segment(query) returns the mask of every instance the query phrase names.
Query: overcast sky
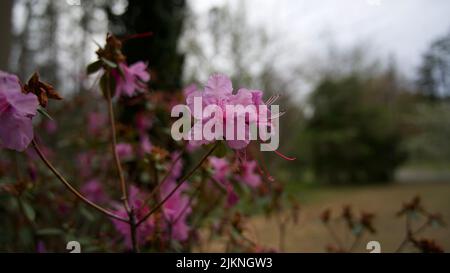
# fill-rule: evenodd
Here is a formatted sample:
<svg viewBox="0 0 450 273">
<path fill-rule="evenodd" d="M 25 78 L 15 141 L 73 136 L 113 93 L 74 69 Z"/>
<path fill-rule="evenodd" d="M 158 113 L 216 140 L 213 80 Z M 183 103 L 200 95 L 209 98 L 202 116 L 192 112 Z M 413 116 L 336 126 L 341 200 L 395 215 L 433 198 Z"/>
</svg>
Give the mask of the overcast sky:
<svg viewBox="0 0 450 273">
<path fill-rule="evenodd" d="M 274 34 L 284 40 L 286 44 L 293 45 L 287 48 L 290 56 L 294 55 L 301 59 L 313 54 L 322 54 L 331 41 L 341 48 L 350 48 L 362 43 L 370 43 L 373 53 L 382 58 L 387 58 L 390 54 L 394 56 L 400 69 L 409 77 L 413 76 L 421 59 L 421 55 L 432 41 L 450 30 L 450 0 L 263 0 L 245 0 L 249 21 L 253 24 L 263 24 L 270 34 Z M 190 0 L 191 5 L 195 11 L 200 13 L 207 12 L 210 7 L 227 2 L 232 6 L 236 6 L 241 0 Z"/>
</svg>

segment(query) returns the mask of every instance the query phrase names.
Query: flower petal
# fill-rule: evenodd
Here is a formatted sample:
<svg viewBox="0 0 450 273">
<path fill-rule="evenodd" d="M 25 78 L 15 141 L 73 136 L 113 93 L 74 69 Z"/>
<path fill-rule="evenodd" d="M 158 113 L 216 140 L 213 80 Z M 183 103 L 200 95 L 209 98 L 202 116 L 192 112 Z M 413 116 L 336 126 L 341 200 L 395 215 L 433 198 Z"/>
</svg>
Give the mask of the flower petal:
<svg viewBox="0 0 450 273">
<path fill-rule="evenodd" d="M 205 92 L 210 93 L 217 93 L 225 95 L 233 93 L 232 92 L 232 83 L 230 79 L 225 75 L 221 74 L 215 74 L 210 77 L 206 86 L 205 87 Z"/>
</svg>

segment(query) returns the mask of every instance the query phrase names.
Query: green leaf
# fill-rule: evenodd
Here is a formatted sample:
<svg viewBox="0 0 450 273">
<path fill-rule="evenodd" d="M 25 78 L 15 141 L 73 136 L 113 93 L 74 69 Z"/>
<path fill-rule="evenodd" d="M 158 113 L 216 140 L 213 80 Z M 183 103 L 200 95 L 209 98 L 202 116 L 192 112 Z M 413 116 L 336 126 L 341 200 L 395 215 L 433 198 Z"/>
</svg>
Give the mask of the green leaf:
<svg viewBox="0 0 450 273">
<path fill-rule="evenodd" d="M 117 68 L 117 65 L 113 62 L 103 57 L 100 59 L 104 62 L 103 63 L 112 68 Z"/>
<path fill-rule="evenodd" d="M 92 63 L 87 66 L 87 73 L 88 75 L 93 74 L 100 70 L 102 68 L 103 62 L 100 60 L 98 60 Z"/>
<path fill-rule="evenodd" d="M 214 156 L 221 158 L 225 157 L 227 153 L 227 147 L 224 142 L 225 141 L 220 141 L 220 144 L 219 142 L 218 146 L 213 153 Z"/>
<path fill-rule="evenodd" d="M 95 220 L 95 216 L 88 210 L 83 207 L 81 207 L 80 211 L 83 216 L 89 221 L 91 221 L 91 222 Z"/>
<path fill-rule="evenodd" d="M 41 229 L 37 231 L 37 235 L 42 236 L 56 236 L 64 234 L 64 231 L 60 229 L 56 228 L 44 228 L 46 229 Z"/>
<path fill-rule="evenodd" d="M 36 216 L 34 208 L 27 202 L 23 200 L 22 201 L 22 205 L 24 212 L 25 215 L 29 221 L 34 222 Z"/>
<path fill-rule="evenodd" d="M 53 120 L 53 119 L 47 111 L 42 107 L 38 107 L 37 111 L 42 115 L 51 120 Z"/>
</svg>

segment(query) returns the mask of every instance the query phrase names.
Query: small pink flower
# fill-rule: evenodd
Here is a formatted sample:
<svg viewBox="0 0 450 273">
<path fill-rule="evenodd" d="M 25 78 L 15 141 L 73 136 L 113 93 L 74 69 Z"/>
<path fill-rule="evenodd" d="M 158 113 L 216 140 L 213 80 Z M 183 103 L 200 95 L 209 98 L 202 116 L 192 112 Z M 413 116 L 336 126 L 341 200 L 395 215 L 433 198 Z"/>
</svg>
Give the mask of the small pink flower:
<svg viewBox="0 0 450 273">
<path fill-rule="evenodd" d="M 185 194 L 189 187 L 188 183 L 185 181 L 163 205 L 163 212 L 169 226 L 168 233 L 173 239 L 180 241 L 185 241 L 188 237 L 190 228 L 187 223 L 187 218 L 192 211 L 190 204 L 189 197 Z M 179 152 L 173 152 L 171 156 L 172 160 L 172 164 L 176 164 L 172 167 L 172 171 L 167 178 L 167 182 L 162 185 L 160 195 L 161 195 L 161 199 L 167 197 L 177 185 L 177 180 L 181 177 L 183 166 L 182 160 L 180 159 L 175 163 L 176 158 L 178 158 L 180 154 Z"/>
<path fill-rule="evenodd" d="M 227 160 L 223 158 L 220 158 L 212 156 L 209 159 L 210 164 L 213 169 L 213 178 L 220 182 L 224 185 L 227 181 L 227 177 L 230 172 L 230 166 Z"/>
<path fill-rule="evenodd" d="M 189 197 L 185 193 L 189 186 L 185 181 L 178 189 L 163 205 L 164 214 L 170 226 L 170 234 L 175 240 L 184 241 L 188 238 L 189 232 L 189 227 L 186 221 L 188 217 L 192 210 L 189 203 Z M 161 198 L 165 198 L 176 186 L 176 180 L 172 180 L 166 182 L 161 189 Z"/>
<path fill-rule="evenodd" d="M 0 147 L 20 151 L 24 151 L 30 144 L 34 136 L 32 123 L 32 119 L 36 114 L 39 103 L 37 98 L 33 93 L 26 94 L 22 93 L 20 84 L 17 76 L 0 71 Z"/>
<path fill-rule="evenodd" d="M 144 204 L 143 200 L 147 199 L 146 198 L 145 194 L 142 192 L 136 186 L 131 186 L 129 189 L 129 201 L 135 212 L 136 219 L 142 219 L 150 210 L 148 206 Z M 150 236 L 154 231 L 155 225 L 153 217 L 149 217 L 146 221 L 139 226 L 136 231 L 137 240 L 138 244 L 142 245 L 147 241 Z M 112 221 L 116 229 L 124 238 L 126 247 L 130 249 L 132 248 L 132 242 L 131 237 L 130 228 L 129 224 L 124 222 L 113 219 Z M 116 214 L 122 217 L 127 218 L 128 214 L 121 204 L 114 204 L 118 208 Z"/>
<path fill-rule="evenodd" d="M 94 154 L 91 152 L 82 152 L 77 155 L 77 165 L 79 172 L 80 176 L 84 178 L 90 177 L 93 171 L 94 158 Z"/>
<path fill-rule="evenodd" d="M 258 168 L 256 161 L 245 161 L 240 165 L 241 169 L 241 175 L 237 176 L 237 179 L 240 180 L 245 183 L 249 186 L 253 188 L 258 188 L 256 187 L 260 186 L 261 182 L 262 181 L 260 176 L 257 172 L 257 166 Z"/>
<path fill-rule="evenodd" d="M 151 128 L 152 124 L 152 120 L 149 116 L 142 112 L 138 114 L 137 114 L 135 119 L 136 127 L 139 133 L 144 134 L 145 134 L 147 130 Z"/>
<path fill-rule="evenodd" d="M 38 241 L 36 248 L 36 252 L 39 253 L 47 253 L 46 247 L 44 242 L 42 241 Z"/>
<path fill-rule="evenodd" d="M 125 160 L 130 159 L 133 155 L 133 148 L 131 144 L 125 143 L 118 143 L 116 146 L 116 151 L 120 159 Z"/>
<path fill-rule="evenodd" d="M 119 96 L 121 95 L 130 97 L 136 94 L 137 91 L 143 91 L 146 87 L 144 83 L 150 81 L 150 75 L 147 70 L 147 66 L 144 62 L 140 61 L 130 66 L 124 63 L 119 64 L 120 71 L 116 70 L 113 71 L 113 75 L 116 80 L 116 89 L 115 96 Z"/>
<path fill-rule="evenodd" d="M 106 203 L 109 199 L 105 192 L 101 183 L 96 179 L 91 179 L 86 183 L 82 186 L 81 191 L 88 199 L 94 202 L 99 203 Z"/>
<path fill-rule="evenodd" d="M 148 136 L 146 135 L 142 135 L 140 139 L 140 149 L 141 155 L 150 154 L 153 148 L 153 146 Z"/>
<path fill-rule="evenodd" d="M 58 127 L 58 125 L 56 121 L 52 120 L 49 120 L 44 123 L 44 127 L 47 133 L 49 134 L 53 134 L 57 131 Z"/>
<path fill-rule="evenodd" d="M 98 135 L 106 126 L 107 122 L 107 118 L 104 114 L 96 112 L 92 112 L 88 114 L 88 131 L 90 135 Z"/>
<path fill-rule="evenodd" d="M 226 187 L 227 191 L 227 195 L 226 204 L 227 207 L 232 207 L 236 205 L 239 201 L 239 197 L 234 190 L 233 186 L 230 184 L 229 183 Z"/>
</svg>

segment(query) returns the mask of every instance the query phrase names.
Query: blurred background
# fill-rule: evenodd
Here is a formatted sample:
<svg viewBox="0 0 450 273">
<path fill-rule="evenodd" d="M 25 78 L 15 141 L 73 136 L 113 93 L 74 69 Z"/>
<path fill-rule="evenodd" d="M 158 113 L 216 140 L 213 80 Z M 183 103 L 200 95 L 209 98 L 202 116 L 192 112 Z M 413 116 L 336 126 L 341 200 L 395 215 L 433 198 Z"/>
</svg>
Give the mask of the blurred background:
<svg viewBox="0 0 450 273">
<path fill-rule="evenodd" d="M 148 62 L 152 74 L 151 89 L 175 94 L 191 83 L 204 83 L 210 74 L 216 72 L 229 74 L 235 87 L 244 86 L 264 90 L 266 99 L 273 94 L 281 94 L 279 104 L 286 113 L 281 120 L 280 151 L 298 159 L 293 162 L 273 159 L 273 155 L 267 155 L 272 175 L 285 182 L 286 191 L 300 200 L 304 212 L 299 225 L 287 227 L 285 251 L 323 251 L 329 236 L 320 224 L 319 215 L 327 207 L 338 210 L 344 205 L 351 205 L 358 209 L 374 211 L 379 231 L 372 238 L 380 241 L 383 248 L 391 250 L 399 243 L 404 228 L 396 213 L 403 203 L 419 194 L 430 210 L 441 212 L 445 220 L 450 221 L 450 6 L 447 0 L 359 0 L 325 1 L 287 0 L 248 1 L 166 0 L 142 1 L 136 0 L 63 0 L 1 0 L 0 5 L 0 69 L 18 74 L 24 82 L 34 71 L 39 71 L 43 79 L 54 84 L 67 101 L 80 99 L 87 94 L 94 80 L 86 76 L 85 67 L 96 58 L 96 44 L 102 44 L 108 31 L 120 36 L 152 31 L 153 36 L 129 41 L 123 49 L 130 63 L 140 60 Z M 277 245 L 278 239 L 271 235 L 276 227 L 267 223 L 267 219 L 255 213 L 252 221 L 257 239 L 268 245 Z M 450 249 L 450 232 L 447 228 L 428 231 L 430 236 L 440 241 L 446 250 Z M 63 124 L 55 137 L 56 145 L 64 148 L 64 140 L 57 137 L 74 128 Z M 66 112 L 65 120 L 76 119 L 76 107 Z M 70 161 L 70 149 L 66 149 L 65 160 Z"/>
</svg>

